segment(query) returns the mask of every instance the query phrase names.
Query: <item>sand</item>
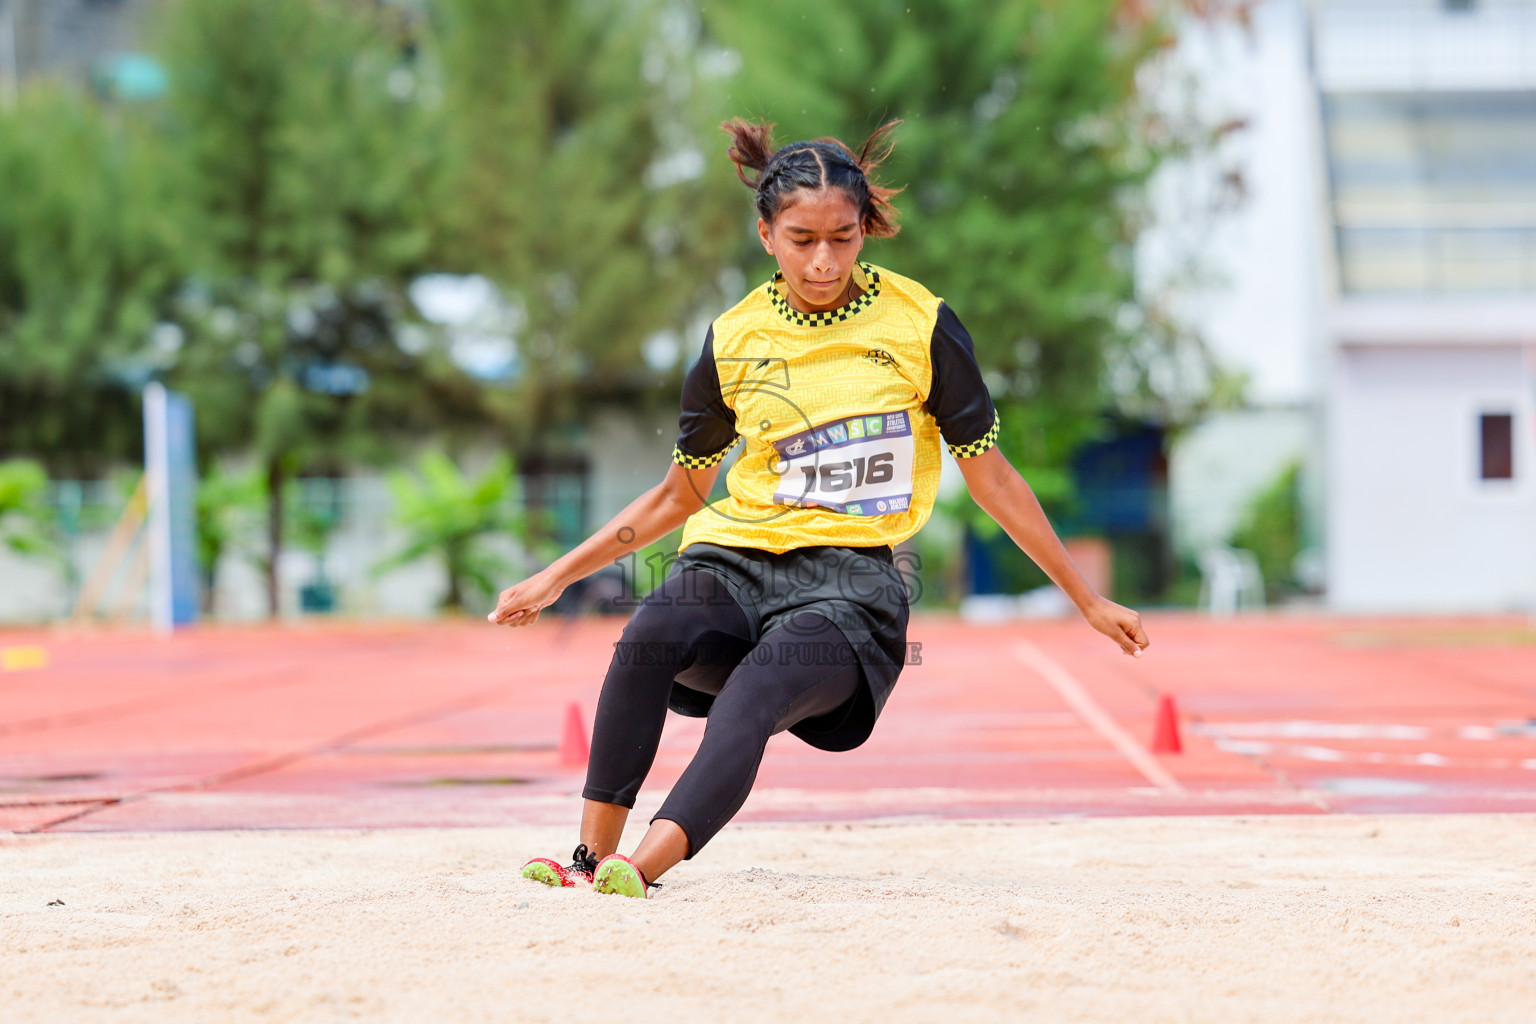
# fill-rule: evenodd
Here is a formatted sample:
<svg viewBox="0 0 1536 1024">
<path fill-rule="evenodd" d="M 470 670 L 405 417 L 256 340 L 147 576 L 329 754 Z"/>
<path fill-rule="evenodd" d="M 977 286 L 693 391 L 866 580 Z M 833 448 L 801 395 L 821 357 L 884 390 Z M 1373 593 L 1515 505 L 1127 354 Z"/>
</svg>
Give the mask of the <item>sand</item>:
<svg viewBox="0 0 1536 1024">
<path fill-rule="evenodd" d="M 821 1021 L 1408 1022 L 1536 1021 L 1536 817 L 1467 816 L 1423 817 L 1128 818 L 1030 822 L 732 826 L 648 902 L 545 887 L 519 879 L 516 868 L 529 854 L 568 855 L 569 831 L 528 828 L 351 832 L 233 832 L 0 838 L 0 1020 L 21 1021 L 640 1021 Z"/>
</svg>

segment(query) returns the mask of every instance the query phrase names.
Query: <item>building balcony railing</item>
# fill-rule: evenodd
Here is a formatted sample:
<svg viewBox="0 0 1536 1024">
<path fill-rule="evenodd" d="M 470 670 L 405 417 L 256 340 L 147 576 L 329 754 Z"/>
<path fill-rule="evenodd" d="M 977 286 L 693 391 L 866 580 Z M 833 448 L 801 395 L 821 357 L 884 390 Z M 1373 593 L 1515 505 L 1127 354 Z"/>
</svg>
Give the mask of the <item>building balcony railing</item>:
<svg viewBox="0 0 1536 1024">
<path fill-rule="evenodd" d="M 1321 0 L 1313 8 L 1313 55 L 1318 80 L 1324 91 L 1379 90 L 1491 89 L 1536 87 L 1536 4 L 1524 0 Z"/>
<path fill-rule="evenodd" d="M 1342 290 L 1351 293 L 1536 293 L 1536 226 L 1467 227 L 1346 225 L 1336 228 Z"/>
</svg>

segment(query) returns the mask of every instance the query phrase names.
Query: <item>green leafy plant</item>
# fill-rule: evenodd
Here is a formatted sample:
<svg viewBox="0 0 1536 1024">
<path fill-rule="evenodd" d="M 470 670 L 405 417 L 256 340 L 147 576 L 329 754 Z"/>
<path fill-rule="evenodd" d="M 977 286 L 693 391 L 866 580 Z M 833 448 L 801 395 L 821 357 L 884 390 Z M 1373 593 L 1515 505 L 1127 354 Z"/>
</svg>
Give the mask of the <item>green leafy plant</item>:
<svg viewBox="0 0 1536 1024">
<path fill-rule="evenodd" d="M 1292 565 L 1301 547 L 1301 523 L 1299 489 L 1300 465 L 1292 462 L 1252 500 L 1230 541 L 1231 546 L 1253 552 L 1263 575 L 1268 596 L 1274 598 L 1294 589 Z"/>
<path fill-rule="evenodd" d="M 332 535 L 341 525 L 343 517 L 340 491 L 341 481 L 326 477 L 299 479 L 300 486 L 289 492 L 287 517 L 293 528 L 292 535 L 295 546 L 319 559 L 323 557 Z"/>
<path fill-rule="evenodd" d="M 30 460 L 10 460 L 0 463 L 0 545 L 16 554 L 60 560 L 62 556 L 56 537 L 56 515 L 46 499 L 48 479 L 42 466 Z"/>
<path fill-rule="evenodd" d="M 217 566 L 226 551 L 236 550 L 264 572 L 266 556 L 251 545 L 250 540 L 257 532 L 266 499 L 264 480 L 260 473 L 253 471 L 238 475 L 229 473 L 217 464 L 199 480 L 197 498 L 197 541 L 199 564 L 204 584 L 203 612 L 210 615 L 216 611 Z"/>
<path fill-rule="evenodd" d="M 469 588 L 488 595 L 499 591 L 498 580 L 511 572 L 504 559 L 485 548 L 484 538 L 496 533 L 513 535 L 526 547 L 528 534 L 526 514 L 516 505 L 517 487 L 512 461 L 500 455 L 480 477 L 470 479 L 451 458 L 439 452 L 428 452 L 419 459 L 416 474 L 397 470 L 387 479 L 396 504 L 394 520 L 409 536 L 403 548 L 374 567 L 375 576 L 433 554 L 441 559 L 448 581 L 442 604 L 446 610 L 462 609 Z"/>
<path fill-rule="evenodd" d="M 313 561 L 313 576 L 299 588 L 301 610 L 312 612 L 329 612 L 336 608 L 336 590 L 326 573 L 326 554 L 332 536 L 341 525 L 344 517 L 340 480 L 329 477 L 310 477 L 293 481 L 299 486 L 288 488 L 285 517 L 290 526 L 294 545 L 309 554 Z"/>
</svg>

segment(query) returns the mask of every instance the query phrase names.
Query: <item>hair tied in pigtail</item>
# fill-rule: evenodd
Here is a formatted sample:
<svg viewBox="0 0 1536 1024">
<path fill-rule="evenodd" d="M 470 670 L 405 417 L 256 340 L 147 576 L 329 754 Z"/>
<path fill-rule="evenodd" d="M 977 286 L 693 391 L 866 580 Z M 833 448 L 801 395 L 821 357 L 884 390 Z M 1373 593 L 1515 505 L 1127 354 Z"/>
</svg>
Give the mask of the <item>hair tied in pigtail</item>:
<svg viewBox="0 0 1536 1024">
<path fill-rule="evenodd" d="M 763 174 L 774 156 L 775 150 L 772 140 L 773 122 L 751 121 L 741 118 L 734 118 L 722 123 L 721 129 L 733 139 L 727 155 L 735 164 L 737 174 L 741 181 L 749 187 L 756 189 L 760 186 Z M 747 169 L 756 173 L 752 179 L 747 176 Z"/>
<path fill-rule="evenodd" d="M 856 156 L 856 160 L 862 170 L 867 174 L 882 165 L 894 150 L 895 142 L 893 136 L 896 129 L 903 123 L 901 119 L 891 119 L 875 129 L 867 139 Z"/>
<path fill-rule="evenodd" d="M 868 205 L 864 212 L 863 227 L 866 234 L 876 238 L 895 236 L 899 231 L 899 213 L 892 201 L 902 189 L 883 186 L 875 182 L 871 174 L 889 158 L 895 147 L 894 131 L 903 123 L 900 119 L 891 119 L 877 127 L 865 141 L 855 158 L 868 183 Z"/>
<path fill-rule="evenodd" d="M 891 137 L 900 120 L 889 120 L 876 129 L 858 152 L 838 139 L 829 137 L 792 143 L 776 150 L 772 141 L 772 123 L 735 118 L 721 124 L 721 129 L 733 140 L 728 152 L 741 181 L 756 192 L 755 201 L 760 217 L 771 225 L 784 205 L 792 203 L 798 190 L 835 188 L 845 192 L 858 208 L 864 233 L 871 237 L 891 237 L 897 233 L 896 212 L 890 201 L 899 190 L 875 184 L 868 175 L 888 158 L 895 144 Z"/>
</svg>

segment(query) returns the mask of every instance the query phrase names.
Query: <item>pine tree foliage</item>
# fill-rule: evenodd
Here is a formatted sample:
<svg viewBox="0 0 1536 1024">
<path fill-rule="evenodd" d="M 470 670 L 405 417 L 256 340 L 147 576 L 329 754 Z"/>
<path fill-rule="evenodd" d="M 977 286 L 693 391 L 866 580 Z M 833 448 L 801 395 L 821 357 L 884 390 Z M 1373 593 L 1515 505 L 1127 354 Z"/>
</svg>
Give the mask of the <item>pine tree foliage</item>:
<svg viewBox="0 0 1536 1024">
<path fill-rule="evenodd" d="M 1063 466 L 1070 452 L 1099 429 L 1103 412 L 1117 404 L 1107 370 L 1129 367 L 1133 392 L 1143 377 L 1132 357 L 1147 355 L 1130 259 L 1143 187 L 1163 156 L 1183 143 L 1159 137 L 1154 111 L 1138 87 L 1138 76 L 1171 42 L 1165 22 L 1117 0 L 1013 0 L 981 5 L 962 0 L 915 4 L 907 0 L 786 0 L 771 7 L 710 4 L 706 17 L 714 43 L 740 53 L 744 65 L 727 98 L 733 112 L 775 121 L 780 142 L 833 133 L 856 146 L 880 121 L 902 118 L 895 155 L 880 173 L 885 183 L 906 187 L 897 199 L 904 225 L 897 239 L 868 243 L 865 256 L 925 283 L 948 301 L 971 332 L 1002 418 L 1005 450 L 1017 464 L 1037 470 Z M 1059 475 L 1035 473 L 1032 477 L 1066 483 Z"/>
<path fill-rule="evenodd" d="M 112 460 L 135 456 L 139 447 L 136 405 L 123 383 L 134 383 L 130 361 L 151 344 L 157 301 L 174 282 L 174 228 L 163 215 L 162 190 L 145 140 L 115 126 L 96 106 L 61 88 L 49 85 L 27 89 L 13 109 L 0 112 L 0 371 L 0 453 L 48 454 L 59 468 L 80 472 L 99 469 Z"/>
<path fill-rule="evenodd" d="M 221 448 L 253 446 L 264 467 L 269 504 L 269 599 L 275 615 L 287 480 L 303 468 L 387 456 L 401 437 L 483 418 L 476 386 L 440 353 L 412 353 L 398 344 L 397 326 L 407 316 L 404 283 L 421 268 L 431 238 L 426 203 L 431 172 L 430 113 L 416 90 L 394 13 L 367 5 L 301 0 L 172 0 L 163 10 L 159 40 L 173 81 L 160 132 L 166 161 L 175 178 L 179 220 L 184 224 L 184 278 L 171 313 L 188 337 L 169 379 L 194 397 L 203 444 Z"/>
<path fill-rule="evenodd" d="M 499 285 L 522 315 L 518 343 L 524 367 L 520 382 L 499 397 L 517 449 L 536 452 L 570 429 L 596 401 L 634 399 L 659 383 L 639 360 L 643 343 L 658 332 L 677 333 L 726 299 L 716 281 L 725 253 L 735 253 L 737 219 L 716 178 L 703 177 L 698 125 L 703 78 L 695 56 L 697 22 L 684 10 L 655 3 L 600 0 L 444 0 L 436 6 L 435 56 L 446 95 L 444 169 L 436 208 L 445 219 L 439 265 L 484 273 Z M 689 338 L 682 348 L 695 351 L 703 338 Z"/>
</svg>

